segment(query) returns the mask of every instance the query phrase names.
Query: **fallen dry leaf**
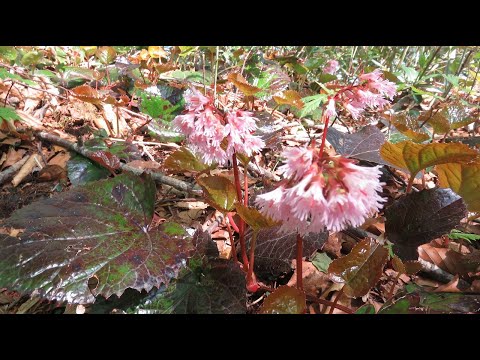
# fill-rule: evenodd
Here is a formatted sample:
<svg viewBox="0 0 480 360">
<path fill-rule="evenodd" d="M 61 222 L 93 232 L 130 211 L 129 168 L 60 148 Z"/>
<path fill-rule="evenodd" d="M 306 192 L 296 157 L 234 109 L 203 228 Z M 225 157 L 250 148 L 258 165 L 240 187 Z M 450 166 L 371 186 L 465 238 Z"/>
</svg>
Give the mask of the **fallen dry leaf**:
<svg viewBox="0 0 480 360">
<path fill-rule="evenodd" d="M 460 279 L 458 275 L 455 275 L 455 276 L 451 281 L 446 284 L 441 285 L 434 290 L 434 292 L 446 292 L 455 293 L 462 292 L 462 291 L 459 287 L 459 281 Z"/>
<path fill-rule="evenodd" d="M 68 161 L 69 161 L 71 156 L 69 152 L 62 151 L 52 157 L 48 162 L 47 165 L 57 165 L 63 168 L 66 168 L 66 165 Z"/>
<path fill-rule="evenodd" d="M 54 181 L 58 180 L 62 180 L 67 183 L 67 173 L 66 169 L 58 165 L 47 165 L 41 170 L 40 171 L 38 176 L 37 181 L 42 182 Z"/>
<path fill-rule="evenodd" d="M 2 166 L 2 170 L 5 168 L 14 164 L 21 159 L 26 152 L 26 150 L 24 149 L 20 149 L 16 150 L 12 147 L 10 147 L 6 155 L 6 157 L 5 161 Z"/>
<path fill-rule="evenodd" d="M 466 270 L 462 265 L 462 257 L 465 256 L 447 248 L 439 247 L 435 242 L 430 242 L 430 243 L 419 246 L 418 250 L 420 258 L 426 261 L 428 261 L 436 265 L 440 268 L 454 275 L 457 274 L 464 275 L 468 274 Z"/>
<path fill-rule="evenodd" d="M 303 287 L 306 294 L 311 295 L 317 297 L 329 288 L 333 283 L 330 279 L 327 274 L 321 272 L 314 266 L 312 262 L 302 261 L 302 269 Z M 297 275 L 296 260 L 292 260 L 292 267 L 295 267 L 294 273 L 291 278 L 287 284 L 287 286 L 296 287 L 297 281 Z"/>
<path fill-rule="evenodd" d="M 334 256 L 336 258 L 340 257 L 342 255 L 341 252 L 342 246 L 341 233 L 331 233 L 328 238 L 323 247 L 322 250 L 323 251 L 330 255 Z"/>
<path fill-rule="evenodd" d="M 147 169 L 156 170 L 160 169 L 161 165 L 158 162 L 149 160 L 150 161 L 140 160 L 134 160 L 126 164 L 129 166 L 141 169 Z"/>
</svg>

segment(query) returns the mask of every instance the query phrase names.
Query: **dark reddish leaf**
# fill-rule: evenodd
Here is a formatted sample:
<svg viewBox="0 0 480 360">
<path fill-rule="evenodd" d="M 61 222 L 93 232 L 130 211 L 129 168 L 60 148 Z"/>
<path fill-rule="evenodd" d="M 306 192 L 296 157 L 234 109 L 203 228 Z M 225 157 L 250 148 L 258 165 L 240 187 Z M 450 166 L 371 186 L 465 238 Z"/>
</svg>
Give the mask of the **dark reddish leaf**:
<svg viewBox="0 0 480 360">
<path fill-rule="evenodd" d="M 304 314 L 306 307 L 306 298 L 305 293 L 301 291 L 296 288 L 287 286 L 280 286 L 272 293 L 266 298 L 259 313 L 266 314 Z"/>
<path fill-rule="evenodd" d="M 225 177 L 221 176 L 207 176 L 198 178 L 197 181 L 204 191 L 206 201 L 208 202 L 219 211 L 228 212 L 234 209 L 234 205 L 237 200 L 235 185 L 229 180 Z"/>
<path fill-rule="evenodd" d="M 144 289 L 148 291 L 170 281 L 175 276 L 193 247 L 191 240 L 180 225 L 168 222 L 153 230 L 148 229 L 153 216 L 156 189 L 154 182 L 149 175 L 136 176 L 126 173 L 110 179 L 89 184 L 33 203 L 15 212 L 2 226 L 25 230 L 16 237 L 0 234 L 0 287 L 7 287 L 17 291 L 30 292 L 37 288 L 46 299 L 82 303 L 93 302 L 95 294 L 110 297 L 113 293 L 119 296 L 129 287 L 140 291 Z M 97 284 L 92 291 L 88 285 L 89 279 L 94 279 Z"/>
<path fill-rule="evenodd" d="M 355 245 L 349 254 L 333 261 L 330 265 L 328 271 L 334 281 L 345 284 L 344 289 L 344 293 L 350 297 L 360 297 L 366 295 L 371 288 L 378 282 L 382 274 L 384 266 L 388 259 L 388 250 L 382 245 L 373 239 L 366 238 Z"/>
<path fill-rule="evenodd" d="M 406 261 L 405 263 L 404 261 L 405 270 L 407 275 L 414 275 L 417 273 L 422 270 L 422 265 L 417 261 Z"/>
<path fill-rule="evenodd" d="M 327 139 L 334 148 L 336 152 L 346 157 L 349 157 L 361 160 L 373 162 L 378 164 L 391 165 L 384 161 L 380 155 L 380 148 L 385 142 L 385 136 L 376 126 L 370 125 L 353 134 L 349 134 L 343 133 L 332 127 L 327 131 Z"/>
<path fill-rule="evenodd" d="M 390 241 L 394 244 L 393 249 L 395 253 L 403 260 L 416 260 L 418 256 L 417 247 L 447 233 L 452 229 L 455 228 L 466 215 L 466 206 L 461 197 L 457 195 L 450 189 L 434 189 L 411 193 L 397 200 L 385 210 L 386 222 L 386 235 Z"/>
<path fill-rule="evenodd" d="M 394 270 L 402 274 L 404 274 L 406 273 L 406 269 L 405 265 L 402 261 L 398 256 L 394 256 L 392 259 L 392 265 Z"/>
<path fill-rule="evenodd" d="M 120 161 L 118 157 L 107 151 L 103 151 L 99 150 L 92 153 L 90 157 L 93 160 L 110 171 L 113 172 L 120 167 Z"/>
<path fill-rule="evenodd" d="M 288 273 L 291 269 L 291 260 L 296 259 L 296 232 L 286 234 L 279 232 L 280 225 L 267 229 L 263 229 L 258 232 L 257 240 L 255 250 L 255 272 L 258 277 L 265 278 L 276 277 L 284 273 Z M 303 255 L 307 257 L 311 256 L 316 250 L 321 249 L 323 245 L 328 237 L 328 231 L 321 233 L 312 233 L 305 236 L 303 240 Z M 248 248 L 253 233 L 251 230 L 246 233 L 247 246 Z"/>
<path fill-rule="evenodd" d="M 136 309 L 135 313 L 192 314 L 246 314 L 246 291 L 245 274 L 236 263 L 222 259 L 218 259 L 214 261 L 211 261 L 206 269 L 197 269 L 193 271 L 188 271 L 165 289 L 157 294 L 153 300 L 149 301 L 149 305 L 143 305 Z"/>
</svg>

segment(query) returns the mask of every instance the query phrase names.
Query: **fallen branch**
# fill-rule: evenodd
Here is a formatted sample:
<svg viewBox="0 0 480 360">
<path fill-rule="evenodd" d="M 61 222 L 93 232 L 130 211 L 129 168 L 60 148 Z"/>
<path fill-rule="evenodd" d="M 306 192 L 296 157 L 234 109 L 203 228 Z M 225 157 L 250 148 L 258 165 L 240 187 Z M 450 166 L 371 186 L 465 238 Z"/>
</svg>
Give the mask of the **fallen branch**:
<svg viewBox="0 0 480 360">
<path fill-rule="evenodd" d="M 91 159 L 93 153 L 87 149 L 67 140 L 43 131 L 35 132 L 35 136 L 40 139 L 76 152 L 87 158 Z M 168 185 L 178 190 L 190 193 L 194 195 L 200 195 L 203 193 L 200 189 L 193 185 L 166 175 L 160 172 L 149 172 L 152 177 L 157 183 Z M 121 163 L 120 164 L 120 168 L 124 171 L 129 171 L 135 174 L 139 175 L 144 172 L 148 172 L 147 170 L 134 167 Z"/>
<path fill-rule="evenodd" d="M 22 158 L 22 159 L 6 169 L 5 171 L 0 172 L 0 185 L 6 182 L 12 177 L 13 177 L 16 172 L 25 164 L 30 157 L 28 155 Z"/>
<path fill-rule="evenodd" d="M 451 274 L 445 271 L 434 264 L 419 258 L 418 261 L 422 266 L 422 272 L 424 272 L 430 276 L 433 279 L 443 283 L 448 283 L 454 279 L 454 275 Z M 471 285 L 461 278 L 458 283 L 459 287 L 464 288 L 469 288 Z"/>
</svg>

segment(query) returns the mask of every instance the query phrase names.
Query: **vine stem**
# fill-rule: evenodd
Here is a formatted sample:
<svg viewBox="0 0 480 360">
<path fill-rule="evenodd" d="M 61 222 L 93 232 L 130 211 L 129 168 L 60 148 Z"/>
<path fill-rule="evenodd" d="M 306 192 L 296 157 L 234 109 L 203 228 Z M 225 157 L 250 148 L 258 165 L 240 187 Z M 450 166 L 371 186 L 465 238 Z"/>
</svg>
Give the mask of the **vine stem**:
<svg viewBox="0 0 480 360">
<path fill-rule="evenodd" d="M 303 255 L 303 240 L 300 234 L 298 232 L 297 235 L 296 244 L 297 256 L 296 260 L 297 266 L 296 270 L 297 272 L 297 289 L 303 291 L 303 271 L 302 267 Z"/>
<path fill-rule="evenodd" d="M 239 234 L 242 257 L 244 263 L 244 267 L 249 270 L 249 264 L 247 255 L 246 251 L 245 234 L 245 223 L 241 217 L 238 226 L 239 230 Z M 240 181 L 238 165 L 236 154 L 236 152 L 233 153 L 232 160 L 234 173 L 235 185 L 237 196 L 238 201 L 241 202 L 242 200 L 241 188 Z"/>
<path fill-rule="evenodd" d="M 337 307 L 337 304 L 340 298 L 343 294 L 343 287 L 342 287 L 337 294 L 337 295 L 330 309 L 329 314 L 333 314 L 334 309 Z"/>
</svg>

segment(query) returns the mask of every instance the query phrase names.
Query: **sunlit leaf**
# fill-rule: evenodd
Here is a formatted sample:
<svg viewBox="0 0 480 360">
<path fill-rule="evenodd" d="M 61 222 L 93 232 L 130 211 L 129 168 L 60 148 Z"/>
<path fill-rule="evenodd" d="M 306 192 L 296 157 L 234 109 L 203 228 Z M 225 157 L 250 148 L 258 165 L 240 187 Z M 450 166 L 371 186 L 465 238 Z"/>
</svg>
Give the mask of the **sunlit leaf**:
<svg viewBox="0 0 480 360">
<path fill-rule="evenodd" d="M 114 48 L 110 46 L 103 46 L 97 49 L 95 54 L 101 63 L 106 65 L 112 63 L 115 59 L 117 54 Z"/>
<path fill-rule="evenodd" d="M 20 121 L 22 120 L 18 114 L 12 109 L 4 107 L 0 107 L 0 125 L 1 125 L 3 121 L 9 121 L 11 122 L 16 120 Z"/>
<path fill-rule="evenodd" d="M 248 96 L 252 96 L 254 95 L 261 90 L 260 88 L 250 85 L 241 74 L 237 73 L 230 73 L 228 76 L 228 80 L 232 82 L 236 87 L 246 95 Z"/>
<path fill-rule="evenodd" d="M 281 105 L 284 104 L 297 107 L 298 109 L 302 109 L 304 105 L 304 104 L 300 95 L 298 92 L 291 90 L 286 90 L 282 92 L 280 96 L 273 96 L 273 98 L 277 104 Z"/>
<path fill-rule="evenodd" d="M 360 297 L 366 295 L 371 288 L 377 283 L 383 271 L 383 268 L 388 259 L 388 250 L 382 245 L 373 239 L 366 238 L 355 245 L 349 254 L 333 261 L 329 266 L 328 271 L 332 278 L 335 282 L 344 283 L 344 293 L 350 297 Z"/>
<path fill-rule="evenodd" d="M 275 221 L 269 217 L 263 215 L 260 211 L 255 208 L 251 207 L 247 207 L 242 204 L 237 202 L 235 205 L 236 212 L 244 221 L 256 231 L 263 229 L 270 228 L 275 226 L 279 224 L 279 222 Z"/>
<path fill-rule="evenodd" d="M 85 52 L 85 56 L 88 57 L 92 56 L 96 53 L 97 49 L 97 46 L 81 46 L 80 48 Z"/>
<path fill-rule="evenodd" d="M 102 102 L 103 98 L 96 89 L 93 88 L 88 85 L 81 85 L 71 90 L 74 96 L 78 98 L 78 99 L 86 102 L 95 104 L 99 104 Z"/>
<path fill-rule="evenodd" d="M 416 260 L 418 256 L 417 247 L 430 241 L 442 235 L 449 233 L 451 229 L 457 226 L 466 215 L 466 207 L 461 197 L 457 195 L 449 189 L 435 189 L 411 193 L 397 200 L 385 210 L 386 224 L 386 237 L 394 244 L 393 251 L 403 260 Z"/>
<path fill-rule="evenodd" d="M 43 57 L 43 54 L 39 52 L 35 51 L 31 51 L 24 54 L 21 60 L 21 63 L 26 66 L 36 65 Z"/>
<path fill-rule="evenodd" d="M 18 52 L 17 51 L 14 46 L 0 46 L 0 57 L 9 61 L 13 61 L 16 60 Z"/>
<path fill-rule="evenodd" d="M 266 298 L 259 313 L 266 314 L 304 314 L 306 307 L 306 298 L 305 293 L 301 291 L 296 288 L 287 286 L 280 286 L 272 293 Z"/>
<path fill-rule="evenodd" d="M 394 144 L 387 142 L 381 146 L 380 153 L 383 159 L 400 168 L 409 170 L 413 177 L 421 170 L 434 165 L 455 162 L 467 162 L 475 158 L 478 154 L 478 152 L 461 143 L 444 143 L 416 144 L 410 141 L 405 141 Z"/>
<path fill-rule="evenodd" d="M 160 46 L 149 46 L 148 48 L 148 52 L 151 58 L 166 58 L 168 57 L 168 53 Z"/>
<path fill-rule="evenodd" d="M 425 130 L 419 128 L 418 120 L 413 118 L 407 114 L 403 113 L 397 115 L 391 120 L 396 129 L 403 134 L 414 141 L 419 143 L 430 139 L 430 135 L 423 131 Z"/>
<path fill-rule="evenodd" d="M 200 172 L 211 168 L 205 164 L 192 153 L 189 149 L 185 147 L 181 147 L 172 153 L 165 159 L 164 166 L 167 170 L 174 172 L 186 172 L 184 171 L 193 172 Z"/>
<path fill-rule="evenodd" d="M 435 169 L 438 175 L 440 186 L 446 188 L 450 188 L 455 192 L 461 196 L 467 205 L 469 211 L 474 212 L 480 211 L 480 161 L 476 161 L 471 163 L 450 163 L 437 165 Z"/>
<path fill-rule="evenodd" d="M 203 188 L 206 199 L 209 203 L 219 211 L 228 212 L 233 210 L 237 197 L 235 185 L 229 180 L 225 177 L 221 176 L 207 176 L 205 177 L 201 177 L 197 179 L 198 184 Z"/>
</svg>

